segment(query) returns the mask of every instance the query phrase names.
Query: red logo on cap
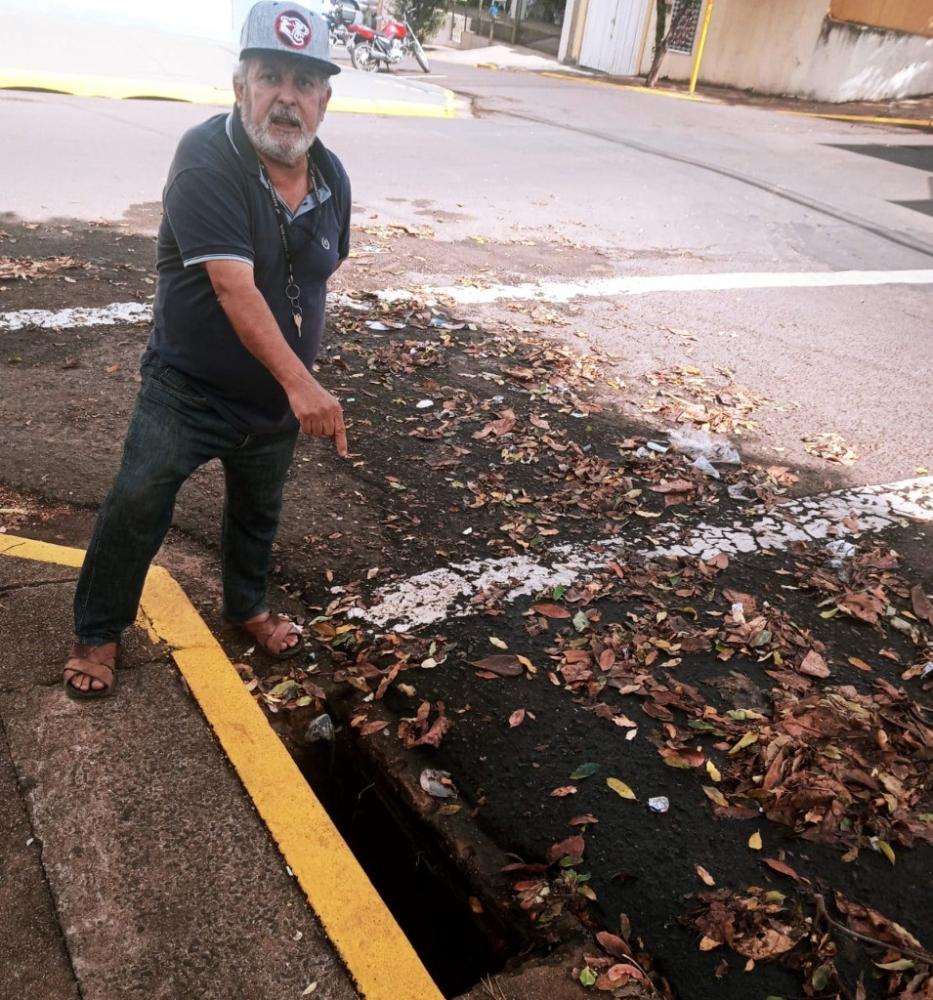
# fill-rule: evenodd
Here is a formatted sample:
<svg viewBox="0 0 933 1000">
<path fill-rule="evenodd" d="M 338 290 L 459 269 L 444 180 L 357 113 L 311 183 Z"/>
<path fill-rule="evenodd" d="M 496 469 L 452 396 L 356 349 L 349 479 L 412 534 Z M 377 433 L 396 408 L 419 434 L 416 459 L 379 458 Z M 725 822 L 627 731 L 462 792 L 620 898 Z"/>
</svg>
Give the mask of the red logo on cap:
<svg viewBox="0 0 933 1000">
<path fill-rule="evenodd" d="M 275 29 L 277 36 L 286 46 L 296 49 L 305 49 L 309 44 L 312 34 L 310 25 L 298 12 L 291 10 L 282 13 L 276 18 Z"/>
</svg>

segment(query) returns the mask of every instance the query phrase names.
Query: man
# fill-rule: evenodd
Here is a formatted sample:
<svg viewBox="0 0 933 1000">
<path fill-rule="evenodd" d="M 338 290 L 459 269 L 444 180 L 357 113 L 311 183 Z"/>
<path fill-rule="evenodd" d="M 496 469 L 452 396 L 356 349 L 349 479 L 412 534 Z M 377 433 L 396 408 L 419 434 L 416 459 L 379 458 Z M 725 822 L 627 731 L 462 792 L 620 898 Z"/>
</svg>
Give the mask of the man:
<svg viewBox="0 0 933 1000">
<path fill-rule="evenodd" d="M 180 141 L 164 190 L 153 329 L 141 364 L 142 383 L 127 435 L 121 468 L 97 521 L 75 593 L 75 642 L 62 677 L 68 696 L 97 699 L 113 692 L 120 633 L 135 620 L 146 572 L 170 525 L 177 490 L 196 468 L 215 457 L 223 463 L 226 485 L 222 537 L 224 613 L 270 655 L 284 658 L 301 651 L 300 630 L 284 615 L 271 614 L 266 602 L 266 586 L 284 486 L 298 432 L 332 439 L 339 456 L 347 456 L 347 441 L 340 403 L 310 374 L 323 332 L 326 281 L 349 253 L 350 186 L 342 165 L 316 137 L 331 95 L 329 78 L 340 69 L 328 59 L 328 31 L 324 18 L 293 4 L 264 0 L 252 7 L 242 30 L 240 63 L 234 76 L 236 107 L 190 130 Z"/>
</svg>

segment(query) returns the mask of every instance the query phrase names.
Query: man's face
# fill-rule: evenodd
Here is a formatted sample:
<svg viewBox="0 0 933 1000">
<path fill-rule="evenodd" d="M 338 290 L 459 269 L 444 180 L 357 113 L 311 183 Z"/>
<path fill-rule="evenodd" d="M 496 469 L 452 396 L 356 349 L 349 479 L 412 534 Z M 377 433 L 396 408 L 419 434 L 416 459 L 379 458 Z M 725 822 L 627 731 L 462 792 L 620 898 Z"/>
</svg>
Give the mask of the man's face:
<svg viewBox="0 0 933 1000">
<path fill-rule="evenodd" d="M 305 67 L 301 58 L 271 53 L 248 60 L 246 80 L 235 80 L 234 85 L 245 131 L 259 154 L 268 159 L 288 165 L 294 165 L 301 161 L 314 141 L 318 129 L 324 117 L 331 94 L 331 88 L 327 78 L 312 67 Z"/>
</svg>

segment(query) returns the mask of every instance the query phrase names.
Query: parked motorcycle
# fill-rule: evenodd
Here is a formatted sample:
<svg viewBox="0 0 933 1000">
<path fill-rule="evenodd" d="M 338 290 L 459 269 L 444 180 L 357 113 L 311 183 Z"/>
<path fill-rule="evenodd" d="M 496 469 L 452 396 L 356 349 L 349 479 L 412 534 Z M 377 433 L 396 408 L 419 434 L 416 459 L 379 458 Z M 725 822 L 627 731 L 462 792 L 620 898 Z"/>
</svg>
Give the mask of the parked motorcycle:
<svg viewBox="0 0 933 1000">
<path fill-rule="evenodd" d="M 402 16 L 401 20 L 387 19 L 378 32 L 359 24 L 351 24 L 348 29 L 355 39 L 348 47 L 352 66 L 358 70 L 375 71 L 383 67 L 387 69 L 398 63 L 409 54 L 413 56 L 422 70 L 426 73 L 430 72 L 428 60 L 423 48 L 406 18 Z"/>
<path fill-rule="evenodd" d="M 324 11 L 324 16 L 328 24 L 331 48 L 339 44 L 349 47 L 354 37 L 349 29 L 353 25 L 361 25 L 363 17 L 358 0 L 333 0 Z"/>
</svg>

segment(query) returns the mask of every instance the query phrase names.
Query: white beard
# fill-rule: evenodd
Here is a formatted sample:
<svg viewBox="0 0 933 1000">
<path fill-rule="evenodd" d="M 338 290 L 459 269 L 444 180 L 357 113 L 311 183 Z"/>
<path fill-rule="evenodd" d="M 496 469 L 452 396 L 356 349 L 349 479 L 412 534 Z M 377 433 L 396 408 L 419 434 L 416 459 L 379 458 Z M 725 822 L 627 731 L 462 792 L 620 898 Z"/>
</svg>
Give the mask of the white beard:
<svg viewBox="0 0 933 1000">
<path fill-rule="evenodd" d="M 298 115 L 281 107 L 274 106 L 260 125 L 254 125 L 251 119 L 251 103 L 247 94 L 243 94 L 241 117 L 244 130 L 257 152 L 277 162 L 293 166 L 303 159 L 316 139 L 316 132 L 308 129 L 301 121 Z M 293 138 L 276 138 L 270 133 L 273 117 L 283 115 L 299 127 L 301 133 Z"/>
</svg>

